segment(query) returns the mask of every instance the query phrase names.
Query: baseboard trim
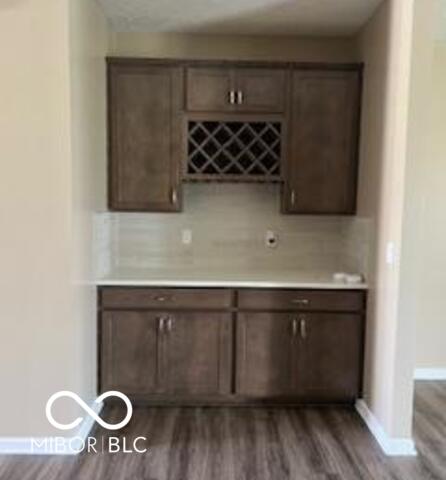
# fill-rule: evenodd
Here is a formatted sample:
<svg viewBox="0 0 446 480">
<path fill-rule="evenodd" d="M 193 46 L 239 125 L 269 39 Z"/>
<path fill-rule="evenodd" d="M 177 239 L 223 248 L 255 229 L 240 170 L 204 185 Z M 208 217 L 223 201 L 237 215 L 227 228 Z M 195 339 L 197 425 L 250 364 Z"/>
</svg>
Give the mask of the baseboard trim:
<svg viewBox="0 0 446 480">
<path fill-rule="evenodd" d="M 0 455 L 76 455 L 80 453 L 79 448 L 80 442 L 84 442 L 89 435 L 95 424 L 94 419 L 88 415 L 84 419 L 80 425 L 75 435 L 68 437 L 0 437 Z M 93 402 L 90 407 L 98 416 L 104 405 Z"/>
<path fill-rule="evenodd" d="M 375 438 L 383 451 L 388 456 L 416 456 L 417 453 L 414 442 L 411 438 L 395 438 L 389 437 L 382 426 L 371 411 L 365 401 L 361 399 L 357 401 L 355 406 L 357 411 L 367 426 L 369 430 Z"/>
<path fill-rule="evenodd" d="M 416 368 L 414 374 L 414 380 L 446 380 L 446 368 Z"/>
</svg>

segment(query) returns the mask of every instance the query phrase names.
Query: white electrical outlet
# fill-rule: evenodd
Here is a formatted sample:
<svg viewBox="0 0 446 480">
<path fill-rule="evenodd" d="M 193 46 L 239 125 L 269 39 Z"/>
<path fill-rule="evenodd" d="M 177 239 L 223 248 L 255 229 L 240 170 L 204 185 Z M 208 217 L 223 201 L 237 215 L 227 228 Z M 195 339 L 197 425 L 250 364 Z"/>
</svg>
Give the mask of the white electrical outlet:
<svg viewBox="0 0 446 480">
<path fill-rule="evenodd" d="M 192 242 L 192 230 L 188 229 L 183 229 L 182 232 L 182 243 L 185 245 L 190 245 Z"/>
<path fill-rule="evenodd" d="M 388 242 L 386 246 L 386 263 L 389 265 L 394 265 L 396 262 L 396 255 L 397 255 L 396 251 L 396 247 L 394 243 L 392 242 Z"/>
<path fill-rule="evenodd" d="M 268 230 L 266 233 L 265 238 L 265 246 L 268 248 L 276 248 L 278 244 L 278 238 L 277 234 L 273 231 L 272 230 Z"/>
</svg>

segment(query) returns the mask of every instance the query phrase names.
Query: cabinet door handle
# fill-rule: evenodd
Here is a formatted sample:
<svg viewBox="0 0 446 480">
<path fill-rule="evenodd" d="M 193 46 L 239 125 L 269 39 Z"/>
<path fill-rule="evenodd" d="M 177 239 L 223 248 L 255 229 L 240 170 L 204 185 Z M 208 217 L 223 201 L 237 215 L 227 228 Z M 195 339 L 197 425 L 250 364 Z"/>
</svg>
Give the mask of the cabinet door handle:
<svg viewBox="0 0 446 480">
<path fill-rule="evenodd" d="M 291 200 L 291 205 L 293 206 L 295 205 L 296 197 L 295 191 L 294 188 L 291 192 L 291 196 L 290 194 Z"/>
<path fill-rule="evenodd" d="M 306 319 L 302 317 L 300 319 L 300 335 L 303 340 L 305 340 L 307 337 L 307 328 Z"/>
<path fill-rule="evenodd" d="M 296 318 L 294 318 L 292 322 L 292 334 L 294 338 L 297 334 L 297 323 L 298 323 Z"/>
<path fill-rule="evenodd" d="M 164 317 L 160 317 L 159 319 L 158 317 L 158 332 L 162 334 L 164 331 L 164 324 L 165 320 Z"/>
<path fill-rule="evenodd" d="M 178 200 L 178 198 L 176 188 L 172 188 L 171 195 L 171 202 L 172 204 L 176 204 Z"/>
<path fill-rule="evenodd" d="M 170 332 L 172 331 L 174 323 L 173 319 L 170 316 L 167 320 L 167 331 Z"/>
<path fill-rule="evenodd" d="M 233 105 L 236 103 L 236 92 L 232 90 L 229 93 L 229 102 L 232 106 Z"/>
<path fill-rule="evenodd" d="M 242 91 L 238 91 L 237 94 L 237 102 L 239 105 L 243 104 L 244 98 L 243 92 Z"/>
</svg>

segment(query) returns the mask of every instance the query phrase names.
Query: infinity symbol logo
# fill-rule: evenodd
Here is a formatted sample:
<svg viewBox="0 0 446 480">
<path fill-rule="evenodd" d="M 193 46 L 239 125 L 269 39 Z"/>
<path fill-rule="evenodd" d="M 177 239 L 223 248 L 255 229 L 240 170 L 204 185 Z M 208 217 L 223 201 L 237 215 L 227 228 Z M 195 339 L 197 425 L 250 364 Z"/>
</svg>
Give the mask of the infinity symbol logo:
<svg viewBox="0 0 446 480">
<path fill-rule="evenodd" d="M 101 404 L 106 398 L 113 397 L 117 397 L 123 400 L 127 408 L 127 412 L 125 418 L 120 422 L 116 424 L 110 424 L 106 422 L 101 418 L 76 394 L 70 391 L 61 391 L 52 395 L 47 402 L 45 411 L 48 421 L 56 428 L 62 430 L 70 430 L 76 428 L 83 421 L 83 417 L 79 417 L 69 424 L 61 424 L 55 420 L 52 414 L 52 409 L 54 402 L 60 398 L 65 397 L 71 398 L 82 407 L 83 410 L 99 424 L 104 428 L 110 430 L 117 430 L 122 428 L 128 424 L 132 416 L 133 410 L 132 404 L 127 396 L 118 391 L 109 391 L 102 394 L 95 400 L 94 404 Z"/>
</svg>

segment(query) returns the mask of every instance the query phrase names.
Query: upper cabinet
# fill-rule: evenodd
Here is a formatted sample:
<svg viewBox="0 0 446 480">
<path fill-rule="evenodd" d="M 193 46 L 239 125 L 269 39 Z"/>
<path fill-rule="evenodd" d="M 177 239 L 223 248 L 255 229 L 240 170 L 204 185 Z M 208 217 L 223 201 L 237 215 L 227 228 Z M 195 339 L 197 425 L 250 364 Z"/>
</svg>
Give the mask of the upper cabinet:
<svg viewBox="0 0 446 480">
<path fill-rule="evenodd" d="M 183 181 L 280 182 L 283 186 L 282 211 L 291 214 L 354 214 L 356 207 L 360 99 L 362 70 L 360 65 L 326 65 L 275 63 L 224 62 L 128 59 L 108 59 L 109 159 L 109 205 L 112 210 L 172 212 L 181 210 L 181 185 Z"/>
<path fill-rule="evenodd" d="M 207 112 L 211 111 L 224 112 L 229 112 L 233 110 L 235 103 L 235 98 L 233 92 L 233 73 L 231 69 L 214 67 L 214 68 L 197 67 L 187 69 L 186 110 Z"/>
<path fill-rule="evenodd" d="M 188 67 L 187 72 L 187 84 L 186 109 L 191 112 L 212 112 L 279 113 L 284 111 L 285 105 L 285 95 L 286 71 L 281 69 L 265 68 L 198 67 Z"/>
<path fill-rule="evenodd" d="M 284 201 L 285 211 L 289 213 L 316 214 L 355 214 L 357 178 L 361 72 L 357 68 L 352 71 L 334 71 L 326 70 L 304 71 L 294 70 L 291 79 L 291 87 L 287 170 L 285 176 Z"/>
<path fill-rule="evenodd" d="M 180 115 L 182 103 L 182 69 L 174 66 L 146 66 L 138 63 L 110 62 L 108 71 L 109 147 L 109 205 L 112 210 L 153 211 L 178 211 L 180 207 L 180 182 L 179 173 L 181 142 L 181 119 Z"/>
<path fill-rule="evenodd" d="M 286 71 L 280 69 L 262 68 L 241 68 L 236 70 L 235 81 L 235 87 L 237 102 L 237 110 L 249 112 L 278 113 L 283 112 L 285 108 L 286 86 Z"/>
</svg>

